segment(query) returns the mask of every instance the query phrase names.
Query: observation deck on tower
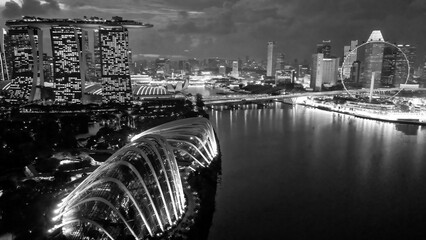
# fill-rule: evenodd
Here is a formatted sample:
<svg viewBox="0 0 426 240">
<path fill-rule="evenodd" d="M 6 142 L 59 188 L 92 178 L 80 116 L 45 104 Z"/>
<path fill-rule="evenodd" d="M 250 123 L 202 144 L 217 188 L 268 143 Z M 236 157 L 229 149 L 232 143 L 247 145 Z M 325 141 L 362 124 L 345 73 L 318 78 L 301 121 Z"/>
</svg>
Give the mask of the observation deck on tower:
<svg viewBox="0 0 426 240">
<path fill-rule="evenodd" d="M 52 19 L 36 17 L 25 16 L 21 19 L 10 20 L 6 21 L 6 26 L 11 27 L 16 27 L 29 26 L 38 27 L 61 26 L 70 26 L 70 25 L 83 28 L 113 27 L 138 28 L 152 28 L 153 24 L 139 22 L 132 20 L 126 20 L 121 17 L 116 16 L 108 20 L 97 17 L 93 17 L 80 19 L 65 19 L 51 18 Z"/>
</svg>

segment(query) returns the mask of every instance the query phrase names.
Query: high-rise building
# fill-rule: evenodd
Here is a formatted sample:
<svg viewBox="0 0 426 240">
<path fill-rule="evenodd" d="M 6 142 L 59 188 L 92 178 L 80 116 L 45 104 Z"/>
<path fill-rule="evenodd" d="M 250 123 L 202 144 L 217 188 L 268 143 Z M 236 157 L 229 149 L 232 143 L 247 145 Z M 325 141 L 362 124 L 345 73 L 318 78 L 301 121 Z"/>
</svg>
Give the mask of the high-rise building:
<svg viewBox="0 0 426 240">
<path fill-rule="evenodd" d="M 398 47 L 401 51 L 397 51 L 395 59 L 395 75 L 393 83 L 394 86 L 398 86 L 401 84 L 405 84 L 407 80 L 407 74 L 409 73 L 408 81 L 411 81 L 414 74 L 414 63 L 416 56 L 416 47 L 406 44 L 399 44 Z M 404 56 L 405 53 L 405 58 Z M 408 64 L 407 62 L 408 59 Z M 410 70 L 409 68 L 410 65 Z"/>
<path fill-rule="evenodd" d="M 343 60 L 344 60 L 342 67 L 342 70 L 343 80 L 348 79 L 346 80 L 350 80 L 351 68 L 353 64 L 357 59 L 357 50 L 355 50 L 358 44 L 358 40 L 352 40 L 350 45 L 346 46 L 344 46 L 344 56 Z"/>
<path fill-rule="evenodd" d="M 379 87 L 381 84 L 380 79 L 381 81 L 381 74 L 383 62 L 383 54 L 385 46 L 384 39 L 380 31 L 376 30 L 371 33 L 371 34 L 368 40 L 369 44 L 365 45 L 365 54 L 364 69 L 362 75 L 361 81 L 365 87 L 370 87 L 372 76 L 374 73 L 374 87 Z"/>
<path fill-rule="evenodd" d="M 322 74 L 322 82 L 323 84 L 336 85 L 337 83 L 338 75 L 339 63 L 340 59 L 338 58 L 323 58 L 322 69 L 323 67 Z"/>
<path fill-rule="evenodd" d="M 322 43 L 317 44 L 317 53 L 323 53 L 325 59 L 326 58 L 330 58 L 331 56 L 331 40 L 323 40 Z"/>
<path fill-rule="evenodd" d="M 361 71 L 361 62 L 357 60 L 358 61 L 353 62 L 351 69 L 350 81 L 354 83 L 359 83 Z"/>
<path fill-rule="evenodd" d="M 239 67 L 238 62 L 239 61 L 233 61 L 232 66 L 232 74 L 231 72 L 232 77 L 236 77 L 235 78 L 239 77 L 239 70 L 238 65 Z"/>
<path fill-rule="evenodd" d="M 311 78 L 310 87 L 315 91 L 320 91 L 322 87 L 323 73 L 323 64 L 324 54 L 322 53 L 317 53 L 312 55 L 312 65 Z"/>
<path fill-rule="evenodd" d="M 271 41 L 267 43 L 267 71 L 266 75 L 267 77 L 271 77 L 275 75 L 274 62 L 274 52 L 275 42 Z"/>
<path fill-rule="evenodd" d="M 397 50 L 395 47 L 391 46 L 385 46 L 383 52 L 383 59 L 381 75 L 381 84 L 384 86 L 389 86 L 393 85 L 393 83 L 395 75 L 395 68 L 396 60 Z"/>
<path fill-rule="evenodd" d="M 55 101 L 60 103 L 61 102 L 80 103 L 82 99 L 84 87 L 85 77 L 84 64 L 85 54 L 81 52 L 85 49 L 84 44 L 85 46 L 82 29 L 70 26 L 55 26 L 51 28 L 52 52 L 54 67 L 54 87 Z"/>
<path fill-rule="evenodd" d="M 11 76 L 12 82 L 10 88 L 12 100 L 25 101 L 33 101 L 36 97 L 38 84 L 40 78 L 41 85 L 43 82 L 43 74 L 40 74 L 40 70 L 43 69 L 43 62 L 41 58 L 41 54 L 43 50 L 42 40 L 42 32 L 39 28 L 24 26 L 22 27 L 14 27 L 9 30 L 8 34 L 10 47 L 13 53 L 12 59 L 13 63 Z"/>
<path fill-rule="evenodd" d="M 280 70 L 284 70 L 285 62 L 285 55 L 284 53 L 280 53 L 277 58 L 276 63 L 276 71 Z"/>
<path fill-rule="evenodd" d="M 99 29 L 99 33 L 101 53 L 102 88 L 103 94 L 103 102 L 111 102 L 130 103 L 132 96 L 132 94 L 128 56 L 128 47 L 129 45 L 128 30 L 122 27 L 112 27 L 110 28 L 104 27 Z"/>
</svg>

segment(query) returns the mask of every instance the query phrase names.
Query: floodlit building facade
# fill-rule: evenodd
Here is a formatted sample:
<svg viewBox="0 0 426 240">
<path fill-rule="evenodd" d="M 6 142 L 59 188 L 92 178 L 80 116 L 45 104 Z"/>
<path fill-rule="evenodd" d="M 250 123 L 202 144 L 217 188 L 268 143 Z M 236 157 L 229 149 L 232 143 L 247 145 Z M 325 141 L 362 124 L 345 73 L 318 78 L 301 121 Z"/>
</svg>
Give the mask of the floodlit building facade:
<svg viewBox="0 0 426 240">
<path fill-rule="evenodd" d="M 24 26 L 26 27 L 16 27 L 9 29 L 8 34 L 10 47 L 13 51 L 12 62 L 13 60 L 11 79 L 12 77 L 12 83 L 10 87 L 12 100 L 31 101 L 35 99 L 38 82 L 43 84 L 43 74 L 40 74 L 40 68 L 42 72 L 43 66 L 42 55 L 43 49 L 42 40 L 42 32 L 40 28 Z"/>
<path fill-rule="evenodd" d="M 87 31 L 82 31 L 82 29 L 70 26 L 59 26 L 51 28 L 52 49 L 54 72 L 54 87 L 55 101 L 60 102 L 64 102 L 77 103 L 81 102 L 85 82 L 84 59 L 85 54 L 82 50 L 87 48 L 88 42 L 83 41 L 83 34 L 87 36 Z"/>
<path fill-rule="evenodd" d="M 101 28 L 99 31 L 99 38 L 101 53 L 101 71 L 103 91 L 103 102 L 112 102 L 129 103 L 132 97 L 132 93 L 130 75 L 128 56 L 129 39 L 128 30 L 125 28 Z"/>
</svg>

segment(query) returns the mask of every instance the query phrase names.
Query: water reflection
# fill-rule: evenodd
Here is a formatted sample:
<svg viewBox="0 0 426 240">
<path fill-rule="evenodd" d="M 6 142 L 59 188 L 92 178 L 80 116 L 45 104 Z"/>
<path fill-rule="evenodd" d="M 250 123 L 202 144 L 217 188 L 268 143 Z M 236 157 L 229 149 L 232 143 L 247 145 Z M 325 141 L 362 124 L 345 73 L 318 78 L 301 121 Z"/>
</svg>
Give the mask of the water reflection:
<svg viewBox="0 0 426 240">
<path fill-rule="evenodd" d="M 426 129 L 413 125 L 405 125 L 398 127 L 394 124 L 357 118 L 300 106 L 277 104 L 267 109 L 250 108 L 231 111 L 211 111 L 221 144 L 223 173 L 221 187 L 216 198 L 217 206 L 209 239 L 227 239 L 233 235 L 237 239 L 302 239 L 324 237 L 332 239 L 363 239 L 382 238 L 389 234 L 414 233 L 426 236 L 424 215 L 426 214 L 426 191 L 424 187 L 426 176 L 425 159 Z M 409 219 L 417 219 L 416 223 Z"/>
</svg>

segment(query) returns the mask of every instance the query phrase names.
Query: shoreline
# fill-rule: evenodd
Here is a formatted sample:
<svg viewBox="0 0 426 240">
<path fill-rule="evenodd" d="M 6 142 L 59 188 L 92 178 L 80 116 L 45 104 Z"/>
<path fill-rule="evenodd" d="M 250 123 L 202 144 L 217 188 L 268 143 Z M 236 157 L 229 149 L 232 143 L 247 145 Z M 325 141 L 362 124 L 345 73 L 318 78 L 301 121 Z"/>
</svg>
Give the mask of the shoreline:
<svg viewBox="0 0 426 240">
<path fill-rule="evenodd" d="M 426 126 L 426 121 L 420 121 L 420 118 L 418 121 L 405 120 L 393 119 L 385 118 L 386 115 L 381 115 L 384 117 L 377 117 L 370 115 L 362 115 L 358 113 L 354 112 L 350 112 L 342 110 L 334 109 L 330 107 L 324 106 L 316 106 L 305 103 L 297 103 L 294 105 L 299 105 L 307 107 L 311 107 L 317 109 L 331 112 L 335 112 L 341 114 L 358 117 L 359 118 L 373 120 L 392 123 L 408 124 L 413 125 L 417 125 Z"/>
</svg>

